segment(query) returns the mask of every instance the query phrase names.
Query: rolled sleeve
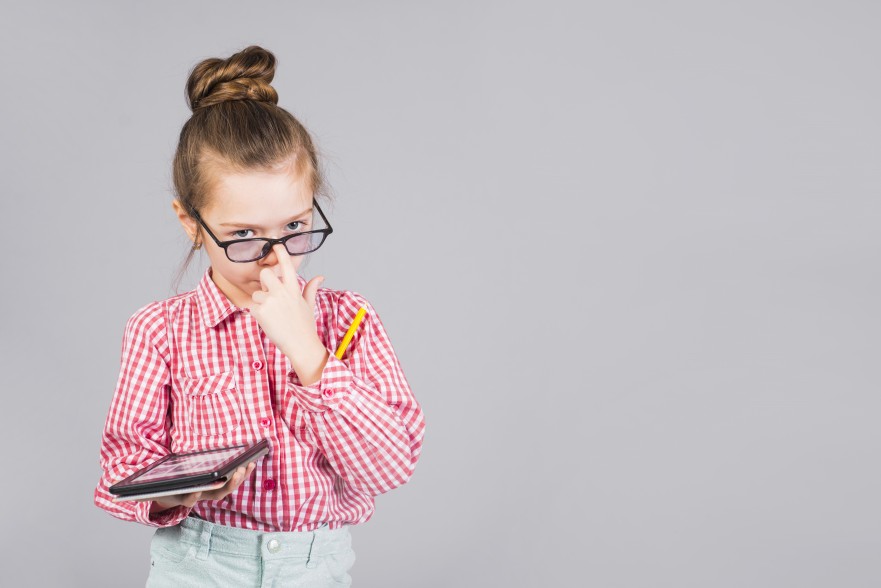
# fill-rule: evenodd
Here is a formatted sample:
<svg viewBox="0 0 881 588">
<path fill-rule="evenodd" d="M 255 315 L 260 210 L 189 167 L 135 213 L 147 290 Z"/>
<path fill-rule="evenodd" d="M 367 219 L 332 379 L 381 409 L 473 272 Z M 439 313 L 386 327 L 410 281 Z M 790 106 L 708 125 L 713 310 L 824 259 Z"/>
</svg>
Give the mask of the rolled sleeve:
<svg viewBox="0 0 881 588">
<path fill-rule="evenodd" d="M 165 422 L 168 406 L 168 387 L 170 382 L 163 310 L 160 305 L 149 305 L 133 315 L 128 321 L 123 341 L 120 374 L 103 432 L 100 459 L 103 473 L 94 492 L 94 503 L 114 517 L 155 527 L 175 525 L 189 514 L 189 509 L 179 507 L 150 516 L 151 502 L 116 501 L 109 491 L 109 487 L 169 453 L 167 432 Z"/>
<path fill-rule="evenodd" d="M 405 483 L 411 475 L 420 454 L 424 428 L 422 412 L 411 391 L 380 319 L 370 304 L 361 296 L 352 292 L 337 292 L 336 304 L 328 310 L 324 332 L 328 334 L 324 342 L 330 355 L 318 381 L 308 386 L 302 386 L 295 372 L 288 372 L 286 405 L 282 414 L 287 425 L 301 441 L 321 451 L 339 476 L 357 490 L 370 495 L 377 495 Z M 364 318 L 341 359 L 329 351 L 339 343 L 359 308 L 367 310 Z"/>
<path fill-rule="evenodd" d="M 331 352 L 319 379 L 315 384 L 307 386 L 301 384 L 298 376 L 294 370 L 290 370 L 288 374 L 288 390 L 304 409 L 314 412 L 322 412 L 336 408 L 351 388 L 354 375 L 347 365 L 338 358 Z"/>
</svg>

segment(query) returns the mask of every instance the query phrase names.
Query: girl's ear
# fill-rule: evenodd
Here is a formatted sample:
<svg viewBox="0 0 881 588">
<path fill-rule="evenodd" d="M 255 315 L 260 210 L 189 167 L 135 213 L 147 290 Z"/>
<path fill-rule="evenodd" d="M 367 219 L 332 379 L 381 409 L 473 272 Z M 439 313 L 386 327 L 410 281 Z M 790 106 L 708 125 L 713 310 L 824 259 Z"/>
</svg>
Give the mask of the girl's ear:
<svg viewBox="0 0 881 588">
<path fill-rule="evenodd" d="M 197 223 L 186 211 L 184 207 L 179 200 L 175 199 L 172 203 L 172 206 L 177 217 L 189 239 L 198 245 L 199 233 L 199 227 Z"/>
</svg>

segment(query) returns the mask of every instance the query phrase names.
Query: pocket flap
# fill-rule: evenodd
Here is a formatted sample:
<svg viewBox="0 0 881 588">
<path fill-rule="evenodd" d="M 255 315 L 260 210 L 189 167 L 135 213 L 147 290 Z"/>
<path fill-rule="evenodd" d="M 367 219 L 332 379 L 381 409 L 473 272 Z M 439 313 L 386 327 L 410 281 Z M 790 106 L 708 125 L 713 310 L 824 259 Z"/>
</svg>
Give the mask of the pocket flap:
<svg viewBox="0 0 881 588">
<path fill-rule="evenodd" d="M 220 393 L 236 387 L 235 374 L 231 371 L 197 378 L 181 378 L 182 391 L 189 396 L 199 396 L 210 395 Z"/>
</svg>

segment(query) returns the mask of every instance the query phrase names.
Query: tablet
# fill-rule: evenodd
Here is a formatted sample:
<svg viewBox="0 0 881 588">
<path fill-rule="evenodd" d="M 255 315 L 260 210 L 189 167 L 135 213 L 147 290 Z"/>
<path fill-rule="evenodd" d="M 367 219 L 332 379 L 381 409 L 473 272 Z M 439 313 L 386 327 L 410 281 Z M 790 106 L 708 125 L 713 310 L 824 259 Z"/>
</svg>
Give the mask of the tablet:
<svg viewBox="0 0 881 588">
<path fill-rule="evenodd" d="M 170 454 L 109 487 L 108 491 L 115 496 L 115 500 L 135 500 L 175 494 L 184 494 L 197 491 L 217 489 L 225 484 L 228 476 L 238 467 L 257 460 L 269 451 L 269 442 L 265 439 L 250 445 L 241 445 L 180 454 Z"/>
</svg>

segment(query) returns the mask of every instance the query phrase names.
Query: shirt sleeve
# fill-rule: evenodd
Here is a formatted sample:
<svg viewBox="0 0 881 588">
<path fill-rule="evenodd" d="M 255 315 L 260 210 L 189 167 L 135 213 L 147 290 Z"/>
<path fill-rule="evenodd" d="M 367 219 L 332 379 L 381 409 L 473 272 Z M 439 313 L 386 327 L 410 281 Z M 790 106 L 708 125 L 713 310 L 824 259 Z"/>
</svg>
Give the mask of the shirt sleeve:
<svg viewBox="0 0 881 588">
<path fill-rule="evenodd" d="M 175 525 L 188 515 L 191 508 L 178 507 L 150 516 L 149 512 L 152 502 L 114 501 L 108 487 L 169 453 L 166 420 L 170 382 L 170 372 L 167 360 L 168 346 L 162 305 L 154 304 L 135 313 L 127 322 L 122 348 L 121 367 L 115 391 L 105 424 L 100 451 L 100 463 L 103 473 L 94 493 L 94 503 L 115 517 L 158 527 Z"/>
<path fill-rule="evenodd" d="M 377 313 L 365 299 L 356 293 L 344 292 L 336 307 L 336 315 L 328 320 L 329 358 L 317 383 L 307 386 L 302 386 L 294 370 L 289 371 L 283 415 L 284 420 L 301 442 L 311 445 L 322 452 L 339 476 L 357 490 L 375 496 L 401 485 L 410 479 L 421 451 L 424 429 L 423 413 L 412 393 Z M 334 355 L 335 347 L 361 306 L 368 311 L 341 359 Z"/>
</svg>

